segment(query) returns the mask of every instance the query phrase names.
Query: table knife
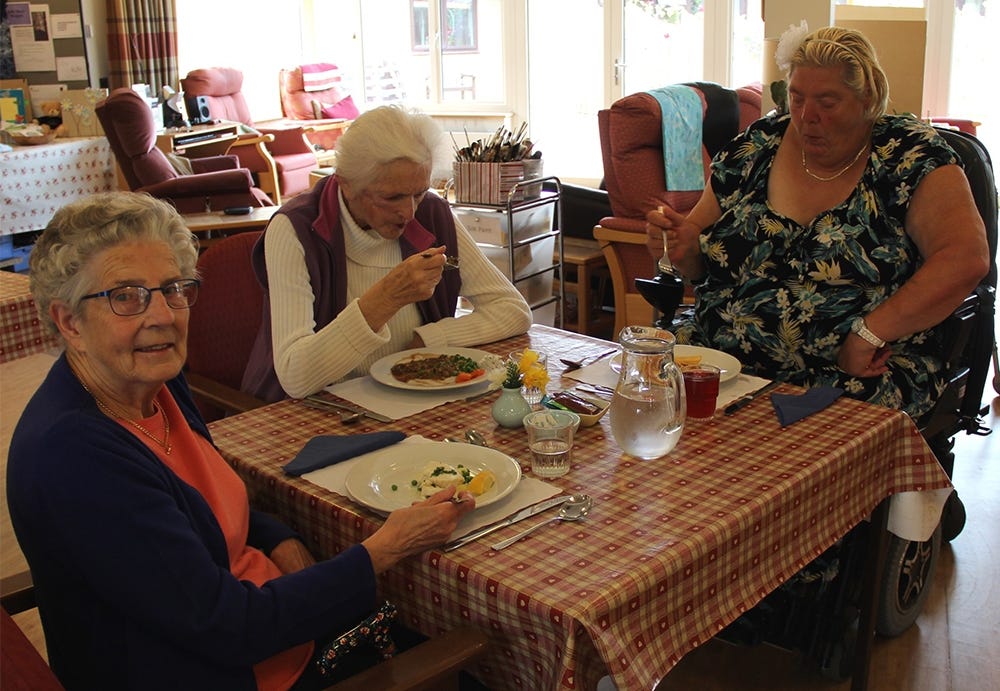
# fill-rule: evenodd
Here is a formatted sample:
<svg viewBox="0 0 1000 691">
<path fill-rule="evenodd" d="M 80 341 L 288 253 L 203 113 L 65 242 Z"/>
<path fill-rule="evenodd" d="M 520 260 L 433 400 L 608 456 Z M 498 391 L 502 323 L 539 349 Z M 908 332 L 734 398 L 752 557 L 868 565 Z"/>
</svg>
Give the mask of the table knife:
<svg viewBox="0 0 1000 691">
<path fill-rule="evenodd" d="M 359 406 L 344 404 L 313 396 L 310 396 L 300 400 L 305 406 L 320 409 L 331 409 L 341 410 L 354 413 L 359 413 L 374 420 L 382 422 L 393 422 L 393 419 L 387 416 L 373 412 Z"/>
<path fill-rule="evenodd" d="M 475 530 L 446 544 L 443 548 L 446 552 L 451 551 L 491 533 L 548 510 L 564 503 L 569 499 L 569 495 L 559 495 L 532 505 L 518 511 L 506 518 Z"/>
<path fill-rule="evenodd" d="M 728 416 L 733 414 L 750 403 L 757 398 L 765 394 L 778 387 L 782 383 L 778 381 L 773 381 L 765 385 L 738 398 L 724 408 L 724 414 Z"/>
</svg>

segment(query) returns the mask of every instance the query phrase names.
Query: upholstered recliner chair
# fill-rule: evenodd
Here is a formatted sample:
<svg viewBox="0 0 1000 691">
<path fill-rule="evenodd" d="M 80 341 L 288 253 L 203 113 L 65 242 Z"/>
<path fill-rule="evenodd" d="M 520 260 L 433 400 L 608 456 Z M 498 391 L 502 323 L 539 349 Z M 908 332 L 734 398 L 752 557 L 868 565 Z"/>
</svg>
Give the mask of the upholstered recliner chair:
<svg viewBox="0 0 1000 691">
<path fill-rule="evenodd" d="M 318 167 L 316 153 L 305 135 L 306 131 L 299 122 L 283 121 L 255 124 L 242 91 L 244 77 L 242 71 L 232 68 L 214 67 L 190 71 L 179 83 L 187 99 L 202 96 L 207 100 L 210 118 L 239 122 L 260 134 L 249 132 L 240 135 L 229 152 L 239 158 L 241 166 L 251 170 L 260 188 L 266 192 L 279 204 L 286 198 L 300 193 L 309 188 L 309 173 Z"/>
<path fill-rule="evenodd" d="M 615 335 L 627 324 L 651 324 L 654 318 L 654 309 L 637 290 L 635 279 L 652 279 L 657 273 L 656 259 L 652 257 L 646 245 L 645 215 L 657 206 L 666 203 L 682 213 L 689 211 L 701 196 L 701 190 L 682 189 L 667 178 L 664 162 L 663 129 L 664 118 L 659 101 L 650 93 L 640 92 L 619 99 L 609 108 L 597 113 L 605 176 L 605 180 L 613 215 L 603 219 L 594 230 L 594 237 L 600 242 L 611 273 L 615 297 Z M 701 98 L 703 123 L 702 154 L 706 180 L 712 155 L 725 143 L 761 115 L 761 84 L 754 84 L 732 90 L 712 84 L 687 84 Z"/>
<path fill-rule="evenodd" d="M 250 171 L 239 167 L 235 156 L 217 156 L 189 159 L 193 174 L 180 174 L 164 153 L 156 147 L 156 130 L 151 108 L 137 93 L 127 88 L 117 89 L 96 106 L 95 110 L 117 160 L 122 175 L 132 191 L 146 192 L 155 197 L 167 200 L 181 213 L 202 213 L 207 207 L 217 211 L 230 207 L 260 207 L 273 205 L 271 198 L 254 186 Z"/>
<path fill-rule="evenodd" d="M 308 128 L 307 137 L 311 143 L 326 151 L 333 151 L 335 142 L 359 113 L 351 95 L 343 89 L 337 77 L 331 78 L 325 88 L 307 90 L 304 81 L 302 65 L 294 68 L 279 70 L 279 89 L 282 112 L 285 118 L 300 121 Z M 311 66 L 320 69 L 325 66 L 336 70 L 336 66 L 321 64 Z"/>
</svg>

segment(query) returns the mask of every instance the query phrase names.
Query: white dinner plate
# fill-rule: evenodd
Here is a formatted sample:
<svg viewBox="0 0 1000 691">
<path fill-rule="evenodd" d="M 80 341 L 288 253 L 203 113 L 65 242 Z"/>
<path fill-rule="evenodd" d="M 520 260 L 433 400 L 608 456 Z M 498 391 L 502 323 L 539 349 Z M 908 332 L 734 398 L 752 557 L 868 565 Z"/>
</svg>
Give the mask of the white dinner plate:
<svg viewBox="0 0 1000 691">
<path fill-rule="evenodd" d="M 483 383 L 487 378 L 485 374 L 461 383 L 423 384 L 414 384 L 397 380 L 391 373 L 391 367 L 408 356 L 418 353 L 426 353 L 432 355 L 451 355 L 458 354 L 469 358 L 479 363 L 484 358 L 492 355 L 484 351 L 476 349 L 453 347 L 444 348 L 422 348 L 406 350 L 388 355 L 378 360 L 370 367 L 369 374 L 378 382 L 396 388 L 421 391 L 455 389 Z"/>
<path fill-rule="evenodd" d="M 681 344 L 676 344 L 674 348 L 674 355 L 682 357 L 701 356 L 701 364 L 708 364 L 718 367 L 721 371 L 720 382 L 725 382 L 738 376 L 741 370 L 741 363 L 734 357 L 725 352 L 704 347 Z M 622 354 L 618 353 L 610 362 L 611 368 L 616 372 L 620 372 Z"/>
<path fill-rule="evenodd" d="M 413 481 L 419 481 L 426 465 L 431 462 L 438 462 L 454 466 L 463 465 L 475 475 L 485 469 L 491 470 L 497 478 L 494 486 L 476 498 L 476 507 L 480 508 L 498 501 L 513 491 L 521 477 L 521 467 L 515 460 L 497 450 L 469 444 L 438 442 L 398 444 L 368 454 L 349 471 L 345 482 L 347 491 L 352 499 L 378 512 L 387 513 L 423 499 L 418 488 L 412 485 Z"/>
</svg>

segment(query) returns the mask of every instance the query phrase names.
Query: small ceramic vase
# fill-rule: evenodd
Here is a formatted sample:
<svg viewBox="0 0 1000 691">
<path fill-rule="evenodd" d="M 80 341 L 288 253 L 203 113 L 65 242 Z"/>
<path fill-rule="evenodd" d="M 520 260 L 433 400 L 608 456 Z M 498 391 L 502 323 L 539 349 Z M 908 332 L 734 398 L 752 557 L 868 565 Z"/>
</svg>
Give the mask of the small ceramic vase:
<svg viewBox="0 0 1000 691">
<path fill-rule="evenodd" d="M 500 395 L 494 403 L 491 410 L 494 420 L 501 426 L 507 428 L 519 428 L 523 426 L 523 418 L 533 410 L 521 394 L 520 388 L 509 388 L 503 387 Z"/>
</svg>

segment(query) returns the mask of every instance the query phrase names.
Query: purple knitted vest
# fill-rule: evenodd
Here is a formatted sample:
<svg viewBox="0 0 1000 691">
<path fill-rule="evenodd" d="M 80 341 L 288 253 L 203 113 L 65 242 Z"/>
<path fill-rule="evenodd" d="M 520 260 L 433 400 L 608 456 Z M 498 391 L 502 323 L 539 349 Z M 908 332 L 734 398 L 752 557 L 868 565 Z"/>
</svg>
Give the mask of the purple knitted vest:
<svg viewBox="0 0 1000 691">
<path fill-rule="evenodd" d="M 317 331 L 329 324 L 346 305 L 347 287 L 346 257 L 339 209 L 337 180 L 332 176 L 319 181 L 313 188 L 284 204 L 279 212 L 289 219 L 305 251 L 305 260 L 315 301 L 312 309 Z M 252 259 L 255 272 L 264 290 L 262 322 L 242 382 L 241 389 L 269 403 L 286 397 L 274 370 L 269 293 L 264 247 L 264 233 L 253 248 Z M 454 218 L 447 201 L 428 193 L 417 208 L 414 220 L 407 227 L 399 241 L 403 258 L 408 257 L 433 246 L 446 245 L 450 253 L 457 254 L 458 245 Z M 461 285 L 460 271 L 445 272 L 431 299 L 416 303 L 424 323 L 430 323 L 455 314 Z"/>
</svg>

